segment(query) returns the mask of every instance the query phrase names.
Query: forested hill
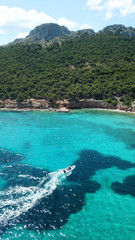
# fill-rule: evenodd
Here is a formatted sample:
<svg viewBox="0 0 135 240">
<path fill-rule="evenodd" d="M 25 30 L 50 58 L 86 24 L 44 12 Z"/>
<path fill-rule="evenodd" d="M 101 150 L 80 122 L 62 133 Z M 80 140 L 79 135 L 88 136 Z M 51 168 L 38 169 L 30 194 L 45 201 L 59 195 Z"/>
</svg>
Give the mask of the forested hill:
<svg viewBox="0 0 135 240">
<path fill-rule="evenodd" d="M 22 44 L 20 43 L 5 47 L 0 47 L 0 99 L 16 99 L 17 101 L 21 101 L 32 98 L 45 98 L 52 102 L 61 99 L 77 100 L 82 99 L 91 98 L 104 100 L 116 106 L 118 99 L 128 106 L 135 100 L 135 37 L 120 36 L 107 34 L 98 34 L 90 36 L 86 32 L 79 37 L 71 38 L 58 44 L 58 42 L 54 43 L 46 48 L 39 44 Z"/>
</svg>

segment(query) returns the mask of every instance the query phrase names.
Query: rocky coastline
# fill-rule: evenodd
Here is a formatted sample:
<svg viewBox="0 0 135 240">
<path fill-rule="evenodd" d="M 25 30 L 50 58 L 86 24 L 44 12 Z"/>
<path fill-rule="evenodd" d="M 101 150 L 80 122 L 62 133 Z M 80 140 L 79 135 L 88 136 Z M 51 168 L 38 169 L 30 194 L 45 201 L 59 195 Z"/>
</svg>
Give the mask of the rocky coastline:
<svg viewBox="0 0 135 240">
<path fill-rule="evenodd" d="M 105 102 L 101 100 L 89 99 L 83 99 L 76 101 L 60 100 L 52 103 L 44 99 L 30 99 L 23 102 L 18 102 L 14 100 L 9 100 L 9 99 L 4 101 L 0 100 L 0 110 L 20 111 L 40 110 L 52 111 L 61 112 L 69 112 L 71 108 L 72 109 L 93 108 L 102 109 L 113 110 L 117 110 L 129 112 L 135 112 L 135 104 L 132 104 L 132 107 L 128 108 L 129 107 L 124 106 L 120 103 L 119 102 L 117 106 L 114 106 Z"/>
</svg>

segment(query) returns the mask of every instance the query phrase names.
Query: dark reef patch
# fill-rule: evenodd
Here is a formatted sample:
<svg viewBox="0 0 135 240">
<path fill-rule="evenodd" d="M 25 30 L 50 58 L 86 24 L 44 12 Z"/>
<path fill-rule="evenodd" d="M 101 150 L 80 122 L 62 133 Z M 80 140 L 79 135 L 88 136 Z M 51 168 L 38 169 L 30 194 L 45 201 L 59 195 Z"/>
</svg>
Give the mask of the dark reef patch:
<svg viewBox="0 0 135 240">
<path fill-rule="evenodd" d="M 75 170 L 73 172 L 68 178 L 69 181 L 84 182 L 86 178 L 87 179 L 88 179 L 94 175 L 95 175 L 96 171 L 103 169 L 110 168 L 114 166 L 120 169 L 124 170 L 130 168 L 134 168 L 135 166 L 135 164 L 128 161 L 122 160 L 120 158 L 112 156 L 105 156 L 96 151 L 92 150 L 82 150 L 80 154 L 80 158 L 74 163 L 76 166 Z"/>
<path fill-rule="evenodd" d="M 19 154 L 16 154 L 6 150 L 2 149 L 0 149 L 0 161 L 1 163 L 5 163 L 20 162 L 23 158 L 24 157 Z"/>
<path fill-rule="evenodd" d="M 26 141 L 23 146 L 25 150 L 29 150 L 31 147 L 31 142 L 30 141 Z"/>
<path fill-rule="evenodd" d="M 135 143 L 130 145 L 132 146 L 131 147 L 134 149 L 135 149 Z"/>
<path fill-rule="evenodd" d="M 111 184 L 111 187 L 114 192 L 119 194 L 121 195 L 125 195 L 129 194 L 134 197 L 135 197 L 135 175 L 131 176 L 128 176 L 128 177 L 124 179 L 123 183 L 115 182 Z"/>
<path fill-rule="evenodd" d="M 20 164 L 16 164 L 11 166 L 3 168 L 3 174 L 2 176 L 4 180 L 8 180 L 7 186 L 6 184 L 5 187 L 6 188 L 17 186 L 25 186 L 23 187 L 37 186 L 40 182 L 41 178 L 45 177 L 48 173 L 49 172 L 38 168 L 34 168 L 27 165 Z"/>
<path fill-rule="evenodd" d="M 104 129 L 105 133 L 109 136 L 110 135 L 112 137 L 117 141 L 119 141 L 125 144 L 125 146 L 127 149 L 134 150 L 134 143 L 135 135 L 135 131 L 130 128 L 123 128 L 121 127 L 117 128 L 105 127 Z"/>
<path fill-rule="evenodd" d="M 114 166 L 118 168 L 123 169 L 134 168 L 135 164 L 127 161 L 121 160 L 120 158 L 111 156 L 105 156 L 96 151 L 90 150 L 84 150 L 80 152 L 80 157 L 73 163 L 77 166 L 73 171 L 70 176 L 67 176 L 68 185 L 64 181 L 62 185 L 58 184 L 56 188 L 47 195 L 42 194 L 42 190 L 43 192 L 49 182 L 51 188 L 52 184 L 50 174 L 48 171 L 31 167 L 27 165 L 19 164 L 15 164 L 10 167 L 8 166 L 3 169 L 3 173 L 2 177 L 7 180 L 7 184 L 4 188 L 4 191 L 8 192 L 9 189 L 14 189 L 19 186 L 19 188 L 23 189 L 28 189 L 28 193 L 25 192 L 24 196 L 22 192 L 18 193 L 13 191 L 13 200 L 16 200 L 20 195 L 27 198 L 28 196 L 32 197 L 32 201 L 39 193 L 39 196 L 32 206 L 26 211 L 20 211 L 20 214 L 13 218 L 0 224 L 1 234 L 7 229 L 11 226 L 15 224 L 25 224 L 27 229 L 32 229 L 36 231 L 47 230 L 53 230 L 62 228 L 63 225 L 66 224 L 71 214 L 79 212 L 85 204 L 85 193 L 94 193 L 102 187 L 98 182 L 91 180 L 91 177 L 95 175 L 97 170 L 103 169 L 110 168 Z M 16 210 L 16 206 L 12 205 L 12 209 Z M 4 197 L 0 194 L 0 201 Z M 7 195 L 4 200 L 8 199 L 9 196 Z M 32 196 L 31 193 L 31 189 L 33 189 Z M 44 180 L 42 183 L 42 178 Z"/>
<path fill-rule="evenodd" d="M 85 196 L 86 192 L 90 193 L 94 193 L 95 192 L 100 188 L 100 184 L 97 183 L 93 181 L 90 181 L 87 186 L 82 184 L 78 185 L 63 186 L 59 186 L 53 193 L 45 198 L 40 199 L 38 203 L 34 207 L 30 209 L 24 214 L 20 215 L 19 219 L 21 223 L 25 223 L 27 227 L 27 229 L 40 230 L 52 230 L 59 229 L 68 222 L 70 215 L 80 211 L 85 204 Z"/>
</svg>

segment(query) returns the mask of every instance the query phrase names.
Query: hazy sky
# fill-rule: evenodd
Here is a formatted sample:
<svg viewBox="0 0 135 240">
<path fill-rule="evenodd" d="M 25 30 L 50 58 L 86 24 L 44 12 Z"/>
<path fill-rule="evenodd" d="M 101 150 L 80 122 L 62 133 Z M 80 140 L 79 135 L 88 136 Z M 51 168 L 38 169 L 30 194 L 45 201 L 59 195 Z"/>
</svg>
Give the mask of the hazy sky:
<svg viewBox="0 0 135 240">
<path fill-rule="evenodd" d="M 43 23 L 53 22 L 67 27 L 71 30 L 75 30 L 82 29 L 91 28 L 96 32 L 101 29 L 108 25 L 115 24 L 122 24 L 126 26 L 130 26 L 135 27 L 135 0 L 0 0 L 0 45 L 8 43 L 12 41 L 16 38 L 25 37 L 34 27 Z"/>
</svg>

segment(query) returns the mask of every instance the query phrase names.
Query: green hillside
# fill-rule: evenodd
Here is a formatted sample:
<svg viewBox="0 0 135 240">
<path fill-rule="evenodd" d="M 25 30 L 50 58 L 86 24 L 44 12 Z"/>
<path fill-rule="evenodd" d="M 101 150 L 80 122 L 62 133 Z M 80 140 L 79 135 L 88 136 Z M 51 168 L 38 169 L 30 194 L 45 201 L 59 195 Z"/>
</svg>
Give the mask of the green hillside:
<svg viewBox="0 0 135 240">
<path fill-rule="evenodd" d="M 100 35 L 89 36 L 85 33 L 83 36 L 69 39 L 60 43 L 54 43 L 46 48 L 38 44 L 17 44 L 5 47 L 0 47 L 0 99 L 16 99 L 17 101 L 21 101 L 32 98 L 44 98 L 53 102 L 59 99 L 73 99 L 92 98 L 104 100 L 114 105 L 117 104 L 117 96 L 125 105 L 130 106 L 131 101 L 135 100 L 135 38 L 108 35 L 104 36 Z"/>
</svg>

